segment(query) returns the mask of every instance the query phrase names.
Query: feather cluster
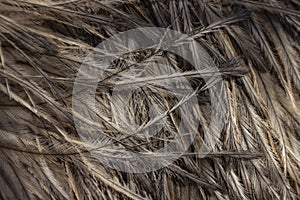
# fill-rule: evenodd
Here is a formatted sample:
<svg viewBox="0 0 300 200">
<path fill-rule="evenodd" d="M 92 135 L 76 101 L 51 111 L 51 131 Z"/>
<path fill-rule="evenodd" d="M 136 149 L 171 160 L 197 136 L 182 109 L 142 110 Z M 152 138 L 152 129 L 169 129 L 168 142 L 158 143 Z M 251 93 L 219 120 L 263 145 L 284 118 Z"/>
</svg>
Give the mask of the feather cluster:
<svg viewBox="0 0 300 200">
<path fill-rule="evenodd" d="M 297 0 L 282 1 L 278 0 L 235 0 L 231 1 L 213 0 L 34 0 L 0 0 L 0 191 L 0 199 L 164 199 L 168 200 L 199 199 L 299 199 L 300 191 L 300 4 Z M 214 69 L 196 69 L 182 58 L 171 53 L 149 49 L 132 52 L 112 64 L 111 68 L 114 73 L 107 72 L 106 78 L 98 83 L 96 93 L 97 110 L 92 110 L 86 105 L 87 111 L 99 117 L 102 122 L 99 127 L 110 141 L 122 150 L 147 154 L 156 159 L 155 150 L 164 147 L 173 138 L 186 136 L 178 126 L 183 119 L 189 122 L 192 118 L 199 121 L 199 128 L 194 130 L 195 137 L 188 149 L 174 162 L 160 169 L 145 173 L 130 173 L 112 169 L 95 157 L 94 153 L 113 150 L 108 147 L 97 146 L 100 139 L 87 128 L 88 140 L 82 140 L 75 127 L 73 117 L 80 119 L 80 115 L 72 110 L 73 86 L 83 60 L 98 44 L 116 34 L 139 27 L 159 27 L 171 29 L 188 35 L 200 44 L 208 53 L 217 67 L 222 79 L 216 79 Z M 117 103 L 123 100 L 111 102 L 112 90 L 122 73 L 136 66 L 130 62 L 147 65 L 148 79 L 122 80 L 123 85 L 136 85 L 141 82 L 148 82 L 145 87 L 137 87 L 125 108 Z M 178 95 L 185 88 L 178 84 L 178 94 L 154 83 L 160 80 L 175 80 L 179 77 L 185 77 L 193 89 L 193 93 L 183 96 Z M 198 108 L 185 117 L 179 107 L 194 96 L 197 100 Z M 213 108 L 210 100 L 213 94 L 209 92 L 211 88 L 220 88 L 218 96 L 226 101 L 225 107 Z M 165 65 L 172 67 L 177 73 L 163 72 L 156 64 L 162 57 Z M 212 121 L 210 113 L 219 114 L 226 110 L 223 120 Z M 161 131 L 154 135 L 150 126 L 163 124 Z M 150 137 L 138 135 L 141 126 Z M 203 145 L 210 145 L 210 151 L 203 153 Z M 190 55 L 201 56 L 194 49 L 190 49 Z M 209 126 L 213 126 L 215 131 L 210 131 Z M 129 125 L 136 124 L 138 128 Z"/>
</svg>

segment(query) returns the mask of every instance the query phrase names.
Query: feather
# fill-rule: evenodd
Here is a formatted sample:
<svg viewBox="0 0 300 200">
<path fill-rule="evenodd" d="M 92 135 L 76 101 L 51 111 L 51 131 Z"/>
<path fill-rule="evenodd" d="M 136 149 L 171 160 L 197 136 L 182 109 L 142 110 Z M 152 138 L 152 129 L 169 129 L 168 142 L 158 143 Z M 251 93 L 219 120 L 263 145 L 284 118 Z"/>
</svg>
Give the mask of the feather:
<svg viewBox="0 0 300 200">
<path fill-rule="evenodd" d="M 298 199 L 300 194 L 300 107 L 299 90 L 300 86 L 299 55 L 300 5 L 297 0 L 284 1 L 274 0 L 254 1 L 250 0 L 218 1 L 194 0 L 145 0 L 41 0 L 0 0 L 0 195 L 0 199 L 179 199 Z M 81 70 L 88 56 L 98 53 L 111 56 L 110 49 L 102 50 L 96 46 L 118 33 L 141 27 L 157 27 L 169 29 L 185 34 L 185 37 L 167 39 L 169 31 L 165 31 L 162 37 L 157 34 L 146 34 L 157 43 L 147 48 L 140 48 L 135 40 L 143 42 L 141 37 L 133 37 L 128 43 L 128 47 L 138 49 L 116 57 L 107 69 L 101 70 L 101 78 Z M 128 50 L 125 43 L 117 42 L 114 50 Z M 87 96 L 92 85 L 95 90 L 95 101 Z M 177 49 L 178 55 L 168 51 L 170 42 Z M 97 62 L 95 66 L 86 64 L 91 69 L 103 69 L 102 64 Z M 184 58 L 193 58 L 204 63 L 190 63 Z M 162 164 L 160 168 L 151 170 L 153 163 Z M 144 167 L 148 172 L 132 173 Z M 74 104 L 81 105 L 82 112 L 75 109 Z M 169 146 L 173 148 L 170 153 L 163 150 Z M 85 77 L 78 80 L 78 74 Z M 81 85 L 81 89 L 73 89 Z"/>
</svg>

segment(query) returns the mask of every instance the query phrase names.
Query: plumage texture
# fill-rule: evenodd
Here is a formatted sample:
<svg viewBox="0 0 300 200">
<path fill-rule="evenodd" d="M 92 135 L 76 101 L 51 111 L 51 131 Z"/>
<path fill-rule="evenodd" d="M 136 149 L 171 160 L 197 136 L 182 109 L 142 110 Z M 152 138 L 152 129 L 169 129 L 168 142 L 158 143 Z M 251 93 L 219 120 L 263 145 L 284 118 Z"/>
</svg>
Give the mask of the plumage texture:
<svg viewBox="0 0 300 200">
<path fill-rule="evenodd" d="M 161 1 L 147 0 L 13 0 L 0 0 L 0 180 L 0 199 L 7 199 L 209 199 L 300 199 L 300 114 L 299 110 L 300 74 L 300 3 L 296 0 L 281 1 L 277 0 L 264 0 L 260 1 L 248 0 L 219 1 L 213 0 L 165 0 Z M 91 155 L 91 151 L 102 151 L 93 148 L 79 138 L 75 128 L 72 113 L 72 94 L 74 81 L 83 59 L 97 45 L 114 34 L 139 27 L 160 27 L 169 28 L 186 34 L 193 38 L 203 46 L 213 59 L 225 81 L 221 85 L 227 108 L 226 124 L 220 131 L 221 135 L 212 151 L 205 156 L 201 156 L 201 147 L 204 136 L 213 138 L 207 127 L 211 123 L 208 114 L 212 109 L 208 89 L 217 85 L 218 81 L 205 84 L 199 73 L 183 60 L 171 54 L 165 54 L 169 65 L 173 66 L 178 74 L 158 78 L 166 79 L 184 75 L 195 89 L 200 109 L 195 111 L 195 115 L 199 116 L 200 125 L 193 143 L 190 147 L 177 161 L 166 167 L 153 172 L 137 174 L 122 172 L 109 168 Z M 134 135 L 130 135 L 120 142 L 117 134 L 130 134 L 122 129 L 119 115 L 114 115 L 110 103 L 109 90 L 116 80 L 109 76 L 108 80 L 98 83 L 97 102 L 101 105 L 97 111 L 105 122 L 102 128 L 114 140 L 128 150 L 146 151 L 160 147 L 169 137 L 179 134 L 177 128 L 181 115 L 175 110 L 179 100 L 161 88 L 149 86 L 136 91 L 126 110 L 131 121 L 144 126 L 154 123 L 149 117 L 149 104 L 157 103 L 157 109 L 162 107 L 168 110 L 164 115 L 168 116 L 167 135 L 162 134 L 154 140 L 140 139 Z M 156 53 L 145 53 L 134 52 L 130 59 L 135 60 L 142 60 L 144 55 L 150 55 L 148 59 L 155 59 Z M 115 66 L 116 70 L 130 68 L 129 64 L 119 65 Z M 214 72 L 207 70 L 205 75 L 209 78 L 214 76 Z M 150 71 L 155 77 L 158 71 Z"/>
</svg>

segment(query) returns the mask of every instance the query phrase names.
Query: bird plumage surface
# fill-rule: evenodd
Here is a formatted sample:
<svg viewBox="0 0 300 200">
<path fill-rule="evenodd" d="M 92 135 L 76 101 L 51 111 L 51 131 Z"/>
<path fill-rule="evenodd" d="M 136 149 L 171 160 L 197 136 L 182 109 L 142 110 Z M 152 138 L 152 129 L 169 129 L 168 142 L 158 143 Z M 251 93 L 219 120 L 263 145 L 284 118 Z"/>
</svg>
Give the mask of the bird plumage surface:
<svg viewBox="0 0 300 200">
<path fill-rule="evenodd" d="M 300 199 L 300 114 L 299 109 L 300 69 L 300 3 L 296 0 L 281 1 L 277 0 L 236 0 L 230 1 L 202 0 L 45 0 L 0 0 L 0 180 L 0 199 L 7 199 L 211 199 Z M 217 80 L 206 82 L 191 65 L 175 55 L 155 51 L 133 52 L 125 58 L 151 65 L 151 59 L 159 61 L 158 55 L 167 59 L 166 65 L 172 66 L 176 71 L 175 75 L 162 74 L 160 79 L 173 79 L 180 75 L 187 79 L 195 91 L 199 106 L 192 114 L 198 118 L 200 124 L 193 142 L 186 152 L 177 160 L 166 167 L 148 173 L 132 173 L 119 171 L 106 166 L 91 153 L 104 150 L 83 141 L 79 136 L 74 125 L 72 105 L 73 85 L 83 60 L 100 43 L 115 34 L 139 27 L 159 27 L 172 29 L 190 36 L 206 50 L 218 68 L 223 81 Z M 117 80 L 110 75 L 98 84 L 96 94 L 98 109 L 89 111 L 98 114 L 103 121 L 101 128 L 113 141 L 127 150 L 145 152 L 162 147 L 168 139 L 181 134 L 177 127 L 184 116 L 177 109 L 189 96 L 178 99 L 175 94 L 169 93 L 162 87 L 151 85 L 137 89 L 125 110 L 119 105 L 111 106 L 111 87 Z M 150 105 L 156 104 L 157 114 L 163 108 L 168 111 L 160 114 L 167 118 L 164 129 L 151 139 L 130 135 L 120 141 L 119 136 L 129 134 L 125 120 L 147 127 L 152 124 Z M 220 87 L 221 96 L 226 102 L 225 121 L 212 121 L 208 113 L 219 112 L 222 108 L 211 108 L 209 88 Z M 119 61 L 113 67 L 116 76 L 133 65 Z M 204 137 L 210 140 L 217 138 L 211 150 L 203 155 L 202 149 Z M 202 73 L 210 80 L 216 75 L 213 70 L 203 69 Z M 152 67 L 148 72 L 154 78 L 160 74 L 159 68 Z M 217 128 L 220 123 L 222 128 L 212 133 L 208 128 L 211 124 Z M 126 117 L 116 114 L 121 110 L 127 113 Z M 190 53 L 200 56 L 192 49 Z"/>
</svg>

